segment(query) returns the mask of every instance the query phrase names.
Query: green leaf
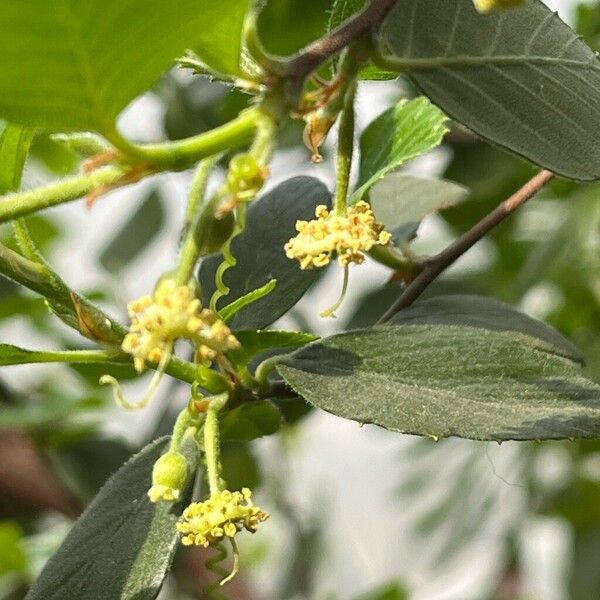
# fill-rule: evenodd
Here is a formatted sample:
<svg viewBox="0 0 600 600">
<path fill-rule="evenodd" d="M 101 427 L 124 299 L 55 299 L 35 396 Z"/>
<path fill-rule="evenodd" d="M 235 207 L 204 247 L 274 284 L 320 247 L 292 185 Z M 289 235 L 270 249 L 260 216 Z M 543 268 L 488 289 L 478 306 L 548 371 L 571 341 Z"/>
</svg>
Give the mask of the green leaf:
<svg viewBox="0 0 600 600">
<path fill-rule="evenodd" d="M 49 561 L 27 596 L 27 600 L 96 600 L 101 597 L 125 600 L 153 600 L 157 596 L 176 548 L 177 536 L 175 525 L 178 517 L 177 508 L 167 503 L 151 504 L 146 494 L 150 485 L 153 464 L 166 449 L 168 439 L 162 438 L 149 445 L 127 462 L 105 485 L 74 526 L 57 552 Z"/>
<path fill-rule="evenodd" d="M 304 0 L 270 0 L 265 6 L 259 15 L 258 26 L 261 41 L 270 52 L 281 55 L 288 55 L 293 54 L 319 37 L 327 30 L 328 12 L 331 8 L 332 0 L 312 0 L 308 2 Z"/>
<path fill-rule="evenodd" d="M 543 3 L 537 0 L 528 0 L 519 8 L 479 15 L 470 0 L 407 0 L 397 3 L 383 25 L 383 40 L 398 60 L 398 68 L 409 72 L 418 86 L 451 117 L 467 126 L 479 135 L 557 173 L 573 179 L 592 180 L 600 177 L 600 151 L 596 133 L 600 128 L 600 63 L 591 49 Z"/>
<path fill-rule="evenodd" d="M 228 75 L 238 75 L 242 74 L 240 63 L 242 44 L 242 34 L 245 17 L 250 5 L 250 0 L 227 0 L 227 2 L 216 2 L 212 0 L 200 5 L 196 4 L 195 12 L 202 12 L 206 20 L 202 37 L 193 49 L 196 54 L 211 70 Z"/>
<path fill-rule="evenodd" d="M 91 501 L 109 477 L 121 467 L 132 456 L 132 449 L 121 440 L 106 438 L 94 437 L 75 441 L 57 448 L 51 448 L 46 451 L 48 455 L 54 471 L 65 485 L 69 491 L 86 504 Z"/>
<path fill-rule="evenodd" d="M 410 240 L 414 238 L 422 220 L 429 214 L 460 204 L 469 196 L 469 191 L 465 188 L 449 181 L 438 179 L 428 179 L 398 172 L 389 174 L 374 185 L 370 192 L 370 202 L 377 219 L 385 225 L 386 229 L 391 232 L 396 243 Z"/>
<path fill-rule="evenodd" d="M 330 203 L 330 194 L 321 182 L 313 178 L 301 176 L 287 180 L 251 204 L 249 209 L 245 231 L 232 241 L 232 251 L 237 260 L 237 264 L 225 272 L 224 281 L 231 290 L 230 294 L 220 299 L 219 308 L 265 285 L 272 279 L 277 279 L 277 287 L 270 294 L 246 307 L 236 314 L 230 325 L 234 330 L 245 329 L 261 329 L 272 323 L 294 306 L 320 275 L 319 269 L 301 270 L 297 262 L 286 257 L 283 247 L 288 240 L 296 234 L 295 224 L 298 219 L 309 220 L 314 217 L 315 206 Z M 202 303 L 207 306 L 215 289 L 215 273 L 223 259 L 220 253 L 202 261 L 199 275 L 202 291 Z"/>
<path fill-rule="evenodd" d="M 308 333 L 278 330 L 250 330 L 246 331 L 236 331 L 235 334 L 242 348 L 229 353 L 230 358 L 238 365 L 245 365 L 254 357 L 268 350 L 272 349 L 291 348 L 301 346 L 317 339 L 317 336 Z"/>
<path fill-rule="evenodd" d="M 279 411 L 273 404 L 266 400 L 258 400 L 245 403 L 234 409 L 225 413 L 221 420 L 220 431 L 221 439 L 229 441 L 248 441 L 278 432 L 281 422 L 281 417 Z"/>
<path fill-rule="evenodd" d="M 139 94 L 150 88 L 179 55 L 189 48 L 197 48 L 207 55 L 207 60 L 218 60 L 223 68 L 227 68 L 236 52 L 235 31 L 228 29 L 238 17 L 242 1 L 227 2 L 184 0 L 173 3 L 160 0 L 57 0 L 49 3 L 45 0 L 4 0 L 0 5 L 0 29 L 3 33 L 0 43 L 0 116 L 12 122 L 65 130 L 95 130 L 109 134 L 113 133 L 115 117 Z"/>
<path fill-rule="evenodd" d="M 386 174 L 412 159 L 439 145 L 447 130 L 446 125 L 447 117 L 423 96 L 409 101 L 403 100 L 384 112 L 367 127 L 361 136 L 360 143 L 361 156 L 359 173 L 358 188 L 353 195 L 354 202 L 360 200 L 378 180 L 382 179 Z"/>
<path fill-rule="evenodd" d="M 397 583 L 385 585 L 360 596 L 354 599 L 356 600 L 408 600 L 408 594 L 406 589 L 398 584 Z"/>
<path fill-rule="evenodd" d="M 335 0 L 331 11 L 328 26 L 328 31 L 335 29 L 344 23 L 348 19 L 363 9 L 365 5 L 365 0 Z M 359 78 L 365 80 L 384 80 L 395 79 L 398 75 L 397 73 L 383 70 L 373 65 L 367 65 L 360 69 Z"/>
<path fill-rule="evenodd" d="M 22 174 L 25 162 L 33 137 L 31 130 L 27 128 L 16 125 L 0 123 L 0 194 L 4 194 L 9 191 L 17 190 L 20 186 Z"/>
<path fill-rule="evenodd" d="M 574 362 L 583 364 L 583 356 L 579 349 L 570 341 L 553 328 L 540 321 L 518 311 L 506 303 L 490 298 L 465 293 L 422 300 L 410 307 L 398 313 L 390 320 L 390 324 L 415 325 L 459 325 L 499 331 L 509 331 L 521 333 L 542 340 L 552 346 L 554 352 Z"/>
<path fill-rule="evenodd" d="M 21 544 L 23 537 L 23 533 L 17 523 L 10 521 L 0 521 L 0 576 L 12 573 L 27 574 L 27 559 L 23 551 Z"/>
<path fill-rule="evenodd" d="M 99 262 L 108 272 L 115 273 L 120 271 L 144 251 L 162 229 L 164 222 L 165 214 L 160 194 L 157 190 L 152 190 L 142 202 L 134 213 L 121 229 L 117 231 L 101 252 Z"/>
<path fill-rule="evenodd" d="M 374 423 L 391 430 L 437 438 L 455 436 L 481 440 L 528 440 L 591 437 L 600 436 L 600 387 L 581 376 L 578 366 L 564 357 L 564 352 L 546 341 L 511 331 L 499 331 L 456 325 L 392 325 L 340 334 L 311 344 L 282 359 L 278 368 L 287 383 L 311 403 L 334 414 L 363 423 Z"/>
<path fill-rule="evenodd" d="M 251 444 L 239 443 L 224 443 L 221 452 L 222 477 L 230 490 L 240 490 L 245 487 L 252 489 L 256 489 L 261 483 L 261 475 L 260 466 L 252 450 Z"/>
</svg>

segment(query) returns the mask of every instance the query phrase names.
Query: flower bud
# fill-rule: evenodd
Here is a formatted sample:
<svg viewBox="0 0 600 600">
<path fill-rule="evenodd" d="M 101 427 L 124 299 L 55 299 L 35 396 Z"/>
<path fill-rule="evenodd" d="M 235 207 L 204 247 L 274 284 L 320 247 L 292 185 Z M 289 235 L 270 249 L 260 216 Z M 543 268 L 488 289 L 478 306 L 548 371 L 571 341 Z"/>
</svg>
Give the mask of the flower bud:
<svg viewBox="0 0 600 600">
<path fill-rule="evenodd" d="M 174 451 L 169 451 L 158 459 L 154 465 L 153 469 L 152 478 L 153 485 L 148 492 L 149 497 L 152 502 L 167 501 L 172 502 L 178 500 L 189 479 L 189 471 L 187 462 L 185 458 L 181 453 Z"/>
</svg>

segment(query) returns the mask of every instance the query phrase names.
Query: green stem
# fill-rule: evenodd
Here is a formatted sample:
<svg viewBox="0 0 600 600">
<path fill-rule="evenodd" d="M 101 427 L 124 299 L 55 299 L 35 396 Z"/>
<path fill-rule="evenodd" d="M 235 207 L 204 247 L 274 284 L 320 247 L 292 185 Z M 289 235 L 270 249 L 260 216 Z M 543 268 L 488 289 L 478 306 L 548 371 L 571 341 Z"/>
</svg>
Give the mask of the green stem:
<svg viewBox="0 0 600 600">
<path fill-rule="evenodd" d="M 257 367 L 255 371 L 254 377 L 256 381 L 259 385 L 261 389 L 267 389 L 269 384 L 268 379 L 269 375 L 274 372 L 278 363 L 282 358 L 281 354 L 267 358 L 260 363 Z"/>
<path fill-rule="evenodd" d="M 115 131 L 110 138 L 111 142 L 125 154 L 143 162 L 158 166 L 162 169 L 184 169 L 203 159 L 238 146 L 242 146 L 251 141 L 261 114 L 260 110 L 256 108 L 250 108 L 240 113 L 237 118 L 223 125 L 212 130 L 193 137 L 180 140 L 140 146 L 131 143 Z"/>
<path fill-rule="evenodd" d="M 219 434 L 219 428 L 218 413 L 228 400 L 228 394 L 222 394 L 212 398 L 208 409 L 206 415 L 204 426 L 204 450 L 205 454 L 210 495 L 213 495 L 221 491 L 220 469 Z"/>
<path fill-rule="evenodd" d="M 106 167 L 95 171 L 89 174 L 75 177 L 56 183 L 29 191 L 13 194 L 3 197 L 0 201 L 0 223 L 6 222 L 40 210 L 78 199 L 85 195 L 102 186 L 109 185 L 117 182 L 125 172 L 122 167 Z"/>
<path fill-rule="evenodd" d="M 336 157 L 336 186 L 334 200 L 334 206 L 337 216 L 346 216 L 347 201 L 354 145 L 354 133 L 355 123 L 354 106 L 356 90 L 356 80 L 353 80 L 349 85 L 345 95 L 344 106 L 341 113 L 339 126 L 337 156 Z"/>
<path fill-rule="evenodd" d="M 186 285 L 194 273 L 194 269 L 202 252 L 206 234 L 213 220 L 221 196 L 217 193 L 207 202 L 202 204 L 206 182 L 210 169 L 205 163 L 210 163 L 211 169 L 216 159 L 211 159 L 201 163 L 191 189 L 186 216 L 183 241 L 181 245 L 178 262 L 175 274 L 175 280 L 178 285 Z M 204 176 L 204 183 L 198 180 Z"/>
<path fill-rule="evenodd" d="M 221 155 L 215 155 L 215 156 L 202 160 L 199 164 L 194 175 L 191 186 L 188 198 L 188 203 L 186 209 L 184 227 L 184 233 L 190 231 L 192 224 L 199 209 L 203 202 L 209 177 L 215 165 L 218 161 Z"/>
</svg>

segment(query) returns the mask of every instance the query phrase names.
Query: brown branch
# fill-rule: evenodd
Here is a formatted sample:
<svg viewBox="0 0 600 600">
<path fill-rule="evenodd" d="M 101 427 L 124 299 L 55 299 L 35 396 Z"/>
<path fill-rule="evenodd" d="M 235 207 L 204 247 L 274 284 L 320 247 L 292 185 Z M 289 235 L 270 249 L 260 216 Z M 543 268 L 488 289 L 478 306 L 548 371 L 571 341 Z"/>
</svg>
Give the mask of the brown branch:
<svg viewBox="0 0 600 600">
<path fill-rule="evenodd" d="M 412 305 L 438 276 L 483 237 L 537 193 L 541 189 L 554 178 L 554 174 L 547 170 L 542 170 L 525 184 L 516 192 L 440 253 L 426 261 L 422 270 L 419 274 L 407 287 L 399 298 L 380 319 L 378 323 L 384 323 L 388 321 L 398 312 Z"/>
<path fill-rule="evenodd" d="M 378 28 L 397 0 L 371 0 L 368 6 L 362 11 L 328 34 L 312 43 L 301 51 L 297 56 L 290 60 L 286 67 L 286 73 L 294 82 L 297 87 L 301 87 L 305 79 L 324 62 L 358 39 Z"/>
</svg>

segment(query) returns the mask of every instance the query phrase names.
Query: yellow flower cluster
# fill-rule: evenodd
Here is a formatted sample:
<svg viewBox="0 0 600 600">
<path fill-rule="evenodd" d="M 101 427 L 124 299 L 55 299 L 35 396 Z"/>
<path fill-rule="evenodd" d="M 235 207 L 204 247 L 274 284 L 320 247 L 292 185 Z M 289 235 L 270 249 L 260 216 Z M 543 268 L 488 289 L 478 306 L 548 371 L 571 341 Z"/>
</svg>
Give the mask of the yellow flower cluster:
<svg viewBox="0 0 600 600">
<path fill-rule="evenodd" d="M 146 362 L 159 363 L 170 350 L 173 342 L 179 338 L 187 338 L 196 345 L 199 356 L 202 360 L 213 360 L 218 355 L 230 350 L 239 348 L 239 343 L 230 330 L 214 311 L 203 309 L 199 299 L 195 298 L 189 286 L 179 286 L 171 279 L 167 279 L 159 285 L 153 297 L 145 296 L 128 304 L 128 310 L 131 320 L 131 326 L 122 343 L 122 350 L 134 356 L 134 366 L 138 372 L 143 370 Z"/>
<path fill-rule="evenodd" d="M 177 523 L 177 529 L 182 535 L 182 544 L 187 545 L 197 545 L 206 547 L 217 544 L 226 536 L 232 538 L 244 528 L 253 533 L 257 530 L 259 523 L 264 521 L 270 516 L 251 502 L 252 493 L 247 487 L 240 491 L 233 492 L 225 490 L 212 495 L 210 499 L 204 502 L 194 503 L 187 507 L 183 513 L 183 520 Z"/>
<path fill-rule="evenodd" d="M 297 221 L 296 226 L 298 235 L 290 240 L 284 247 L 287 257 L 299 260 L 301 269 L 326 266 L 330 262 L 332 253 L 336 252 L 339 263 L 344 266 L 354 263 L 359 264 L 364 261 L 364 252 L 368 251 L 375 245 L 388 245 L 392 235 L 385 231 L 383 225 L 377 222 L 369 204 L 364 201 L 360 201 L 353 206 L 347 208 L 345 216 L 339 216 L 330 211 L 323 205 L 316 206 L 315 219 L 310 221 Z"/>
</svg>

